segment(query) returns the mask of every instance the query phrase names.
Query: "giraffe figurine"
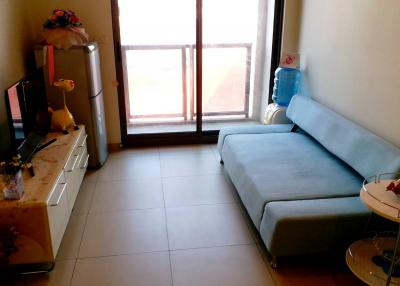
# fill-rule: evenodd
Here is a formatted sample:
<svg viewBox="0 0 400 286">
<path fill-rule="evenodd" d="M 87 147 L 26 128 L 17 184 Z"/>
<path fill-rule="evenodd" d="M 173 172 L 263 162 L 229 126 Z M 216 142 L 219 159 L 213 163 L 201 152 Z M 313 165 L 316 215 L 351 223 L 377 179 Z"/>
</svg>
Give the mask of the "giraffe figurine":
<svg viewBox="0 0 400 286">
<path fill-rule="evenodd" d="M 68 134 L 68 127 L 74 127 L 74 130 L 78 130 L 79 128 L 75 123 L 73 116 L 70 112 L 67 107 L 66 100 L 66 92 L 70 92 L 74 89 L 75 85 L 74 80 L 59 79 L 58 81 L 54 82 L 54 86 L 61 89 L 64 103 L 63 109 L 59 109 L 52 112 L 51 129 L 56 130 L 61 130 L 64 134 Z"/>
</svg>

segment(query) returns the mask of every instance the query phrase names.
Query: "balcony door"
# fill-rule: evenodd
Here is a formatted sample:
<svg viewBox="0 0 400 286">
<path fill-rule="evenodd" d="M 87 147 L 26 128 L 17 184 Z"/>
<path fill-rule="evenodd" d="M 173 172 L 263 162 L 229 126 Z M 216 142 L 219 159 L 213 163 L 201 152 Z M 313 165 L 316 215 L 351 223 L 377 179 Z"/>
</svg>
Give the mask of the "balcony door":
<svg viewBox="0 0 400 286">
<path fill-rule="evenodd" d="M 116 40 L 116 59 L 120 85 L 119 96 L 122 135 L 123 143 L 127 145 L 149 143 L 149 144 L 215 141 L 219 129 L 224 126 L 254 124 L 261 119 L 254 114 L 254 87 L 255 55 L 259 22 L 259 2 L 264 0 L 141 0 L 112 0 L 113 6 L 114 36 Z"/>
</svg>

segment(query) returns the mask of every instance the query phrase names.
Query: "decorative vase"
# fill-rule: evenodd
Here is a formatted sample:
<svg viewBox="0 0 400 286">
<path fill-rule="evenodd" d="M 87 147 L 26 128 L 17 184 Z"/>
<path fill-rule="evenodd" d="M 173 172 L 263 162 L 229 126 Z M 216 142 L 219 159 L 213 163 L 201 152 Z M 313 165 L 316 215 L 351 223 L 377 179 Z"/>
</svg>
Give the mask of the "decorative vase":
<svg viewBox="0 0 400 286">
<path fill-rule="evenodd" d="M 22 172 L 20 169 L 17 173 L 11 174 L 3 174 L 3 190 L 4 198 L 7 199 L 12 200 L 16 200 L 21 199 L 24 193 L 24 186 Z"/>
<path fill-rule="evenodd" d="M 66 50 L 75 45 L 82 45 L 88 42 L 89 38 L 88 34 L 85 32 L 84 28 L 80 27 L 67 27 L 63 28 L 47 28 L 43 30 L 42 34 L 48 44 L 54 45 L 57 49 L 64 49 Z"/>
</svg>

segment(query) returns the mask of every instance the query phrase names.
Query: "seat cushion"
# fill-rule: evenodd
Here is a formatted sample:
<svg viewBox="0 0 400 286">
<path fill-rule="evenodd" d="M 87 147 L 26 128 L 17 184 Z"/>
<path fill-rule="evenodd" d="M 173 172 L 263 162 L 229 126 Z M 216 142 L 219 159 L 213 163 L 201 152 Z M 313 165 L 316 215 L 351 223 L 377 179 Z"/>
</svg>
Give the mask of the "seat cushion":
<svg viewBox="0 0 400 286">
<path fill-rule="evenodd" d="M 233 182 L 256 227 L 259 228 L 265 206 L 268 202 L 281 201 L 289 201 L 352 196 L 358 195 L 362 181 L 362 177 L 342 161 L 334 156 L 308 135 L 299 133 L 268 133 L 266 134 L 254 134 L 234 135 L 226 137 L 222 150 L 222 157 L 225 163 L 225 167 Z"/>
<path fill-rule="evenodd" d="M 256 124 L 258 125 L 240 126 L 226 127 L 221 129 L 218 139 L 218 143 L 217 147 L 220 154 L 221 155 L 223 145 L 226 137 L 237 134 L 252 134 L 275 133 L 289 133 L 292 128 L 294 124 L 278 124 L 270 125 L 260 124 Z"/>
</svg>

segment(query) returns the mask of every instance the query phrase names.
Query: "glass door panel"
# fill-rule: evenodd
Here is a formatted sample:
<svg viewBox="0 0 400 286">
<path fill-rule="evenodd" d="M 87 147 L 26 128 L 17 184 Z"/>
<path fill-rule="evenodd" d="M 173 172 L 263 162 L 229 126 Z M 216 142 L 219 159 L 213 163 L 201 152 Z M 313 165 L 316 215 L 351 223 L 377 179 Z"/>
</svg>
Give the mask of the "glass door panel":
<svg viewBox="0 0 400 286">
<path fill-rule="evenodd" d="M 125 94 L 125 104 L 128 134 L 179 132 L 196 131 L 196 123 L 193 109 L 195 98 L 193 83 L 194 71 L 193 67 L 194 61 L 193 57 L 196 37 L 196 0 L 118 0 L 119 10 L 119 19 Z"/>
<path fill-rule="evenodd" d="M 229 114 L 235 114 L 244 113 L 244 109 L 246 105 L 246 97 L 242 95 L 246 94 L 246 86 L 245 81 L 247 69 L 246 59 L 247 51 L 246 47 L 241 48 L 233 47 L 207 47 L 203 49 L 203 81 L 207 83 L 203 85 L 203 116 L 216 116 L 220 113 Z"/>
<path fill-rule="evenodd" d="M 251 104 L 253 100 L 252 85 L 257 32 L 258 16 L 258 0 L 203 0 L 203 59 L 202 66 L 203 76 L 202 87 L 203 93 L 202 97 L 203 113 L 203 130 L 218 130 L 222 127 L 227 125 L 250 124 L 258 122 L 252 119 L 252 108 Z"/>
<path fill-rule="evenodd" d="M 182 120 L 185 115 L 184 104 L 184 94 L 182 86 L 182 74 L 181 53 L 181 49 L 161 49 L 159 50 L 132 50 L 126 51 L 126 61 L 128 73 L 128 90 L 134 94 L 126 99 L 129 101 L 129 123 L 133 125 L 149 122 L 176 121 Z"/>
</svg>

